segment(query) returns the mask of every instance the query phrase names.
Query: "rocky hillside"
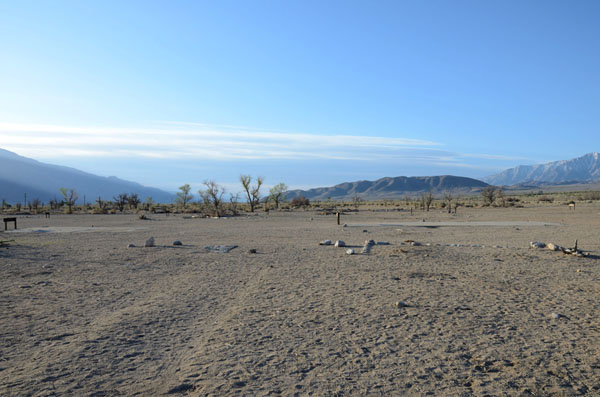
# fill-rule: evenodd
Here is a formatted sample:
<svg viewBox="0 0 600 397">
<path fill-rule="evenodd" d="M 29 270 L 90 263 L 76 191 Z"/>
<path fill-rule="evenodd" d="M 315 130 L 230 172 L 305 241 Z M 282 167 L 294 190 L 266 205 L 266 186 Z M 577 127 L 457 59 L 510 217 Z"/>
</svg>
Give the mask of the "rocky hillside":
<svg viewBox="0 0 600 397">
<path fill-rule="evenodd" d="M 364 200 L 387 199 L 400 199 L 407 195 L 413 195 L 430 191 L 437 194 L 447 191 L 463 194 L 475 192 L 486 186 L 486 183 L 472 178 L 445 175 L 443 176 L 419 177 L 387 177 L 372 181 L 362 181 L 342 183 L 331 187 L 324 187 L 306 190 L 297 190 L 289 191 L 286 197 L 290 199 L 300 196 L 304 196 L 311 200 L 326 200 L 330 198 L 334 200 L 350 200 L 357 195 Z"/>
<path fill-rule="evenodd" d="M 549 183 L 553 184 L 576 183 L 596 181 L 600 180 L 600 161 L 598 152 L 593 152 L 577 158 L 569 160 L 565 160 L 536 165 L 522 165 L 482 179 L 488 183 L 494 185 L 514 185 L 526 183 Z"/>
</svg>

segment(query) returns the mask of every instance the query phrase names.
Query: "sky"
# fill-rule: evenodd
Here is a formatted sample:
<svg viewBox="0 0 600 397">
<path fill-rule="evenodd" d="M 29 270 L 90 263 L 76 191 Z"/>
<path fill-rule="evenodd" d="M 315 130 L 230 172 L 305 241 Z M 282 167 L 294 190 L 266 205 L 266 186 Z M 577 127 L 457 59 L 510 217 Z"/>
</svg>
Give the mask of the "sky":
<svg viewBox="0 0 600 397">
<path fill-rule="evenodd" d="M 233 191 L 240 190 L 239 174 L 263 176 L 268 187 L 284 181 L 291 189 L 328 186 L 343 182 L 394 176 L 456 175 L 481 178 L 521 164 L 534 164 L 577 157 L 600 149 L 600 23 L 600 2 L 594 0 L 420 1 L 306 1 L 61 1 L 0 1 L 0 148 L 49 163 L 65 165 L 104 176 L 111 175 L 171 191 L 188 182 L 195 191 L 209 178 Z"/>
</svg>

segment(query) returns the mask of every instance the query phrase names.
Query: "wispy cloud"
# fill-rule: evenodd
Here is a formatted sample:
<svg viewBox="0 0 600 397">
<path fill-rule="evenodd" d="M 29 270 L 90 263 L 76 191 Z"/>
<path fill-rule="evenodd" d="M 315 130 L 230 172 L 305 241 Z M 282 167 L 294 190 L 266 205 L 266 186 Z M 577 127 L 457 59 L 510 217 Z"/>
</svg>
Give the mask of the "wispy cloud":
<svg viewBox="0 0 600 397">
<path fill-rule="evenodd" d="M 13 150 L 22 155 L 41 158 L 78 157 L 137 157 L 171 159 L 196 158 L 219 160 L 263 159 L 301 159 L 372 160 L 374 156 L 393 156 L 399 151 L 413 150 L 417 151 L 440 147 L 439 143 L 424 140 L 405 138 L 369 136 L 329 135 L 264 131 L 250 128 L 227 126 L 212 126 L 199 124 L 170 122 L 154 128 L 118 128 L 9 123 L 0 123 L 0 140 L 2 148 Z"/>
</svg>

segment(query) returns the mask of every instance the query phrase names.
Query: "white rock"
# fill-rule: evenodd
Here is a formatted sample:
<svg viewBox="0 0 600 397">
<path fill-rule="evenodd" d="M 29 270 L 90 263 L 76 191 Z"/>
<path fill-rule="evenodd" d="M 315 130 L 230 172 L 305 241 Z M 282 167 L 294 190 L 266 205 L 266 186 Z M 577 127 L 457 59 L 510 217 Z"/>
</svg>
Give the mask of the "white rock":
<svg viewBox="0 0 600 397">
<path fill-rule="evenodd" d="M 345 242 L 341 240 L 337 240 L 334 245 L 336 247 L 345 247 Z"/>
<path fill-rule="evenodd" d="M 550 316 L 554 319 L 558 319 L 562 317 L 563 316 L 557 313 L 553 312 L 552 312 Z"/>
<path fill-rule="evenodd" d="M 346 254 L 350 255 L 354 255 L 355 253 L 354 249 L 347 249 L 346 252 Z"/>
<path fill-rule="evenodd" d="M 409 307 L 410 306 L 406 303 L 402 301 L 396 301 L 395 303 L 394 301 L 394 306 L 397 307 L 401 308 L 405 307 Z"/>
<path fill-rule="evenodd" d="M 545 248 L 546 246 L 546 244 L 542 242 L 530 242 L 530 247 L 533 248 Z"/>
<path fill-rule="evenodd" d="M 330 240 L 324 240 L 319 243 L 321 245 L 332 245 L 332 241 Z"/>
<path fill-rule="evenodd" d="M 145 247 L 153 247 L 155 243 L 154 237 L 150 237 L 150 238 L 146 240 L 145 245 Z"/>
<path fill-rule="evenodd" d="M 548 243 L 547 245 L 546 243 L 546 248 L 553 251 L 562 251 L 562 247 L 559 246 L 552 243 Z"/>
</svg>

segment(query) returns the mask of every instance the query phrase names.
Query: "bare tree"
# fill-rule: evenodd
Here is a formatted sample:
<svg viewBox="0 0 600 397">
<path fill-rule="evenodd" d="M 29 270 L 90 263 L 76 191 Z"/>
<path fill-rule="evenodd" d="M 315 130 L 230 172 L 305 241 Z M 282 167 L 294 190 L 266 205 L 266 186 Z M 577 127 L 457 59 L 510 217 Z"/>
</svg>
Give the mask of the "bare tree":
<svg viewBox="0 0 600 397">
<path fill-rule="evenodd" d="M 364 200 L 357 194 L 352 198 L 352 202 L 356 210 L 357 212 L 358 210 L 360 205 Z"/>
<path fill-rule="evenodd" d="M 270 190 L 269 199 L 273 201 L 275 205 L 276 209 L 280 208 L 279 207 L 280 202 L 282 202 L 285 196 L 284 195 L 288 188 L 284 183 L 279 183 L 271 188 Z"/>
<path fill-rule="evenodd" d="M 76 201 L 79 197 L 77 193 L 74 189 L 69 189 L 62 187 L 60 189 L 61 194 L 63 195 L 64 201 L 68 208 L 68 213 L 72 215 L 72 208 L 75 204 Z"/>
<path fill-rule="evenodd" d="M 138 205 L 142 202 L 141 201 L 139 197 L 138 194 L 134 193 L 131 193 L 128 197 L 128 202 L 130 209 L 137 209 Z"/>
<path fill-rule="evenodd" d="M 257 177 L 255 186 L 251 185 L 252 181 L 252 177 L 249 175 L 241 175 L 240 180 L 246 193 L 248 202 L 250 206 L 250 211 L 254 212 L 255 207 L 259 204 L 260 200 L 260 189 L 265 179 L 261 177 Z"/>
<path fill-rule="evenodd" d="M 203 183 L 206 188 L 198 192 L 202 198 L 203 201 L 207 207 L 211 208 L 214 212 L 217 217 L 221 216 L 222 212 L 222 198 L 225 192 L 225 189 L 212 180 L 208 180 Z"/>
<path fill-rule="evenodd" d="M 496 199 L 496 190 L 494 186 L 489 185 L 482 189 L 481 194 L 483 198 L 486 205 L 492 205 Z"/>
<path fill-rule="evenodd" d="M 234 194 L 236 195 L 231 194 L 230 197 L 229 205 L 229 209 L 233 215 L 238 215 L 239 211 L 238 206 L 239 208 L 239 193 Z"/>
<path fill-rule="evenodd" d="M 38 207 L 42 206 L 42 203 L 40 199 L 38 198 L 34 198 L 30 203 L 31 208 L 35 211 L 37 212 L 38 208 Z"/>
<path fill-rule="evenodd" d="M 434 199 L 433 196 L 431 189 L 428 193 L 423 193 L 420 195 L 420 199 L 421 209 L 424 210 L 429 211 Z"/>
<path fill-rule="evenodd" d="M 180 192 L 177 192 L 177 194 L 176 203 L 180 205 L 184 208 L 186 207 L 187 203 L 188 203 L 192 200 L 193 196 L 190 192 L 191 188 L 189 184 L 185 184 L 179 187 Z"/>
<path fill-rule="evenodd" d="M 128 201 L 128 196 L 126 193 L 122 193 L 115 197 L 113 197 L 113 199 L 116 205 L 120 212 L 123 212 L 124 208 Z"/>
<path fill-rule="evenodd" d="M 443 198 L 448 210 L 448 214 L 452 212 L 452 201 L 456 200 L 455 199 L 454 195 L 450 191 L 446 191 L 448 192 L 445 192 Z"/>
</svg>

